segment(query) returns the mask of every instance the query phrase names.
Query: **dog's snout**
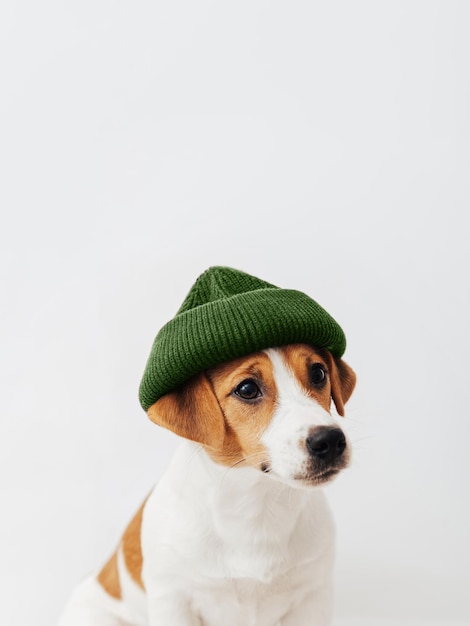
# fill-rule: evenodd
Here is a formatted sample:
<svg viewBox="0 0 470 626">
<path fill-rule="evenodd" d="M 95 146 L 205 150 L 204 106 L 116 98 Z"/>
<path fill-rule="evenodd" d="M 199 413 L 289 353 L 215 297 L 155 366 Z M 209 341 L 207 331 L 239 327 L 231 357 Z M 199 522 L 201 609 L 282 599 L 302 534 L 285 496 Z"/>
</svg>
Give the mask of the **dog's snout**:
<svg viewBox="0 0 470 626">
<path fill-rule="evenodd" d="M 326 463 L 331 463 L 343 455 L 346 448 L 346 439 L 342 430 L 338 428 L 324 427 L 317 427 L 308 437 L 306 441 L 306 445 L 310 455 L 317 459 L 320 459 Z"/>
</svg>

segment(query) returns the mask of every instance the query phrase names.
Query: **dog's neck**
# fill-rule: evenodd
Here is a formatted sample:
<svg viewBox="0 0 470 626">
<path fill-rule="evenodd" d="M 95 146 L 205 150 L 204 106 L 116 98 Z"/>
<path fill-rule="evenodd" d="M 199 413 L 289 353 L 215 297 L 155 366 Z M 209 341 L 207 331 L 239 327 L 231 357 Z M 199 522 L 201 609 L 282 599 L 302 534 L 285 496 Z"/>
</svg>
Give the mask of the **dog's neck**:
<svg viewBox="0 0 470 626">
<path fill-rule="evenodd" d="M 269 536 L 275 536 L 280 539 L 284 536 L 287 540 L 293 531 L 302 512 L 318 497 L 324 497 L 319 488 L 297 488 L 281 483 L 254 468 L 241 466 L 227 467 L 214 462 L 201 446 L 186 441 L 179 453 L 184 455 L 187 469 L 186 481 L 198 484 L 198 493 L 203 493 L 206 506 L 210 508 L 217 530 L 221 536 L 233 539 L 233 532 L 243 538 L 242 528 L 246 527 L 248 534 L 252 535 L 255 527 L 261 531 L 269 531 Z"/>
<path fill-rule="evenodd" d="M 231 468 L 215 463 L 201 446 L 186 441 L 181 447 L 170 470 L 172 491 L 184 500 L 184 507 L 205 526 L 204 536 L 213 538 L 218 544 L 224 546 L 222 553 L 226 555 L 223 566 L 227 574 L 234 578 L 256 578 L 267 583 L 285 567 L 285 563 L 294 557 L 298 561 L 302 560 L 305 542 L 311 535 L 317 522 L 314 512 L 320 499 L 324 502 L 324 494 L 320 488 L 301 489 L 283 484 L 253 468 L 236 466 Z"/>
</svg>

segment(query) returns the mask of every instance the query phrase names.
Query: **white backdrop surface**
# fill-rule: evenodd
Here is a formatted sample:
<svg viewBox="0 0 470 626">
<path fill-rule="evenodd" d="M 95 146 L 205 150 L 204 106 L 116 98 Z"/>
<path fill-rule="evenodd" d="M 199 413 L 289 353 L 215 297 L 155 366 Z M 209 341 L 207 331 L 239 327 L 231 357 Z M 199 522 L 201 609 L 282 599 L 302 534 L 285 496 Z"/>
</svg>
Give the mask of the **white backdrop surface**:
<svg viewBox="0 0 470 626">
<path fill-rule="evenodd" d="M 463 1 L 372 1 L 127 2 L 107 0 L 7 2 L 0 7 L 0 209 L 1 303 L 0 526 L 0 621 L 11 626 L 52 625 L 75 583 L 111 553 L 126 523 L 163 470 L 177 439 L 148 422 L 137 401 L 138 384 L 156 331 L 175 313 L 198 274 L 211 265 L 232 265 L 278 285 L 308 292 L 342 324 L 349 342 L 345 358 L 358 373 L 358 385 L 345 420 L 355 448 L 354 464 L 328 490 L 338 525 L 336 626 L 469 624 L 470 547 L 468 362 L 469 340 L 469 254 L 467 217 L 470 199 L 470 3 Z"/>
</svg>

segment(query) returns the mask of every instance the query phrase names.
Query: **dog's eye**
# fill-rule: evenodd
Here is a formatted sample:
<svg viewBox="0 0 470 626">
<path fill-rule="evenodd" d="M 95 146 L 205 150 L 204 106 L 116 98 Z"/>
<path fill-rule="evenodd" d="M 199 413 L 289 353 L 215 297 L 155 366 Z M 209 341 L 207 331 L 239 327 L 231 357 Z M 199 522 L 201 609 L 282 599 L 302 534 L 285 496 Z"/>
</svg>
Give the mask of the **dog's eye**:
<svg viewBox="0 0 470 626">
<path fill-rule="evenodd" d="M 310 374 L 310 379 L 313 385 L 321 385 L 325 382 L 326 378 L 326 372 L 324 368 L 321 364 L 315 364 L 311 367 Z"/>
<path fill-rule="evenodd" d="M 235 389 L 234 393 L 244 400 L 252 400 L 261 396 L 261 391 L 257 384 L 251 379 L 246 379 L 239 384 Z"/>
</svg>

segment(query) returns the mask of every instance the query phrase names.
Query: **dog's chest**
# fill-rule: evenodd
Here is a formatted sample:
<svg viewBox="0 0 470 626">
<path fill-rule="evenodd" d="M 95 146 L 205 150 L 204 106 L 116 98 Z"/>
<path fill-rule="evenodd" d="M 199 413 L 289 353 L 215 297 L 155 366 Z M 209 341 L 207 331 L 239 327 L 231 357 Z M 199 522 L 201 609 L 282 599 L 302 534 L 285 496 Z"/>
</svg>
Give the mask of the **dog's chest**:
<svg viewBox="0 0 470 626">
<path fill-rule="evenodd" d="M 324 555 L 330 553 L 332 534 L 329 511 L 320 491 L 282 491 L 275 483 L 240 469 L 230 473 L 214 468 L 220 475 L 209 481 L 199 466 L 204 456 L 192 454 L 184 465 L 180 465 L 161 482 L 150 497 L 144 518 L 144 563 L 145 577 L 149 582 L 148 593 L 164 588 L 171 592 L 173 584 L 189 599 L 192 614 L 200 616 L 203 626 L 274 626 L 310 591 L 318 586 L 325 575 Z"/>
<path fill-rule="evenodd" d="M 205 576 L 201 578 L 194 577 L 191 582 L 194 586 L 191 591 L 192 603 L 195 613 L 201 616 L 204 626 L 271 626 L 276 624 L 315 587 L 320 584 L 324 574 L 323 560 L 319 546 L 311 543 L 303 532 L 302 523 L 295 537 L 288 543 L 278 540 L 275 536 L 268 539 L 263 528 L 254 531 L 251 537 L 233 535 L 233 540 L 222 546 L 214 542 L 214 551 L 210 554 L 206 552 L 205 566 L 198 571 L 200 575 L 203 569 Z"/>
<path fill-rule="evenodd" d="M 220 580 L 207 587 L 194 590 L 192 594 L 192 607 L 195 613 L 200 616 L 204 626 L 219 626 L 223 624 L 227 626 L 272 626 L 278 623 L 288 610 L 300 600 L 305 592 L 305 588 L 293 585 L 287 574 L 267 584 L 253 579 L 239 578 Z"/>
</svg>

